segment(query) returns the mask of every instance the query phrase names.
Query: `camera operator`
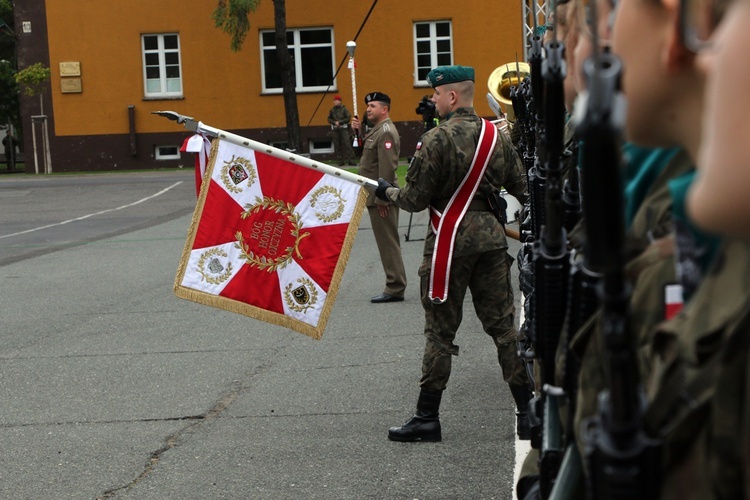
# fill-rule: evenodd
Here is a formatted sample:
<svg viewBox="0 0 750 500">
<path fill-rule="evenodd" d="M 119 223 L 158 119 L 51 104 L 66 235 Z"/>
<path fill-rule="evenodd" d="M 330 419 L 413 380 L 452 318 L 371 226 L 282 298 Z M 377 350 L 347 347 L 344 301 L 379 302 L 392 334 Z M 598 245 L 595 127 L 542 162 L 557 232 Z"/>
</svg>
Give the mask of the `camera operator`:
<svg viewBox="0 0 750 500">
<path fill-rule="evenodd" d="M 416 109 L 416 113 L 422 115 L 425 129 L 425 132 L 439 124 L 439 119 L 436 113 L 435 104 L 431 100 L 429 96 L 424 96 Z"/>
</svg>

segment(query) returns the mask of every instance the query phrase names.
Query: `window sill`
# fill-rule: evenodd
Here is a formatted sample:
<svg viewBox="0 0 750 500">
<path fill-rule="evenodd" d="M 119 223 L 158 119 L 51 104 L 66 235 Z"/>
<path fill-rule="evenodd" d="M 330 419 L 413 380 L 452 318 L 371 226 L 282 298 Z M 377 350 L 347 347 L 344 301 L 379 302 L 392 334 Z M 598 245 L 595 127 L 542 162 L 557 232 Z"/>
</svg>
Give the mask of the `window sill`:
<svg viewBox="0 0 750 500">
<path fill-rule="evenodd" d="M 141 100 L 145 101 L 149 101 L 170 100 L 185 100 L 184 96 L 146 96 Z"/>
<path fill-rule="evenodd" d="M 326 93 L 330 94 L 334 94 L 339 92 L 337 88 L 333 87 L 326 91 L 317 89 L 311 90 L 299 89 L 295 90 L 295 94 L 322 94 Z M 265 90 L 260 93 L 261 96 L 266 96 L 283 95 L 283 90 Z"/>
</svg>

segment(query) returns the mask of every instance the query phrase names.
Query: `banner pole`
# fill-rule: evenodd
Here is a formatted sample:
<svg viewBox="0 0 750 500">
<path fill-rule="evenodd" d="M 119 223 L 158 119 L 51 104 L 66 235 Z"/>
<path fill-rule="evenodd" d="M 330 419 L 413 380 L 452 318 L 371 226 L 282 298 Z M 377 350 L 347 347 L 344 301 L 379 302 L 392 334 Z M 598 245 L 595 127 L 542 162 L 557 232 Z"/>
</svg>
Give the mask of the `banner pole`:
<svg viewBox="0 0 750 500">
<path fill-rule="evenodd" d="M 306 157 L 246 138 L 242 136 L 206 125 L 189 117 L 184 116 L 172 111 L 155 111 L 151 113 L 163 116 L 185 126 L 187 130 L 219 138 L 236 145 L 243 146 L 258 152 L 264 153 L 276 158 L 290 162 L 309 169 L 316 170 L 352 183 L 374 190 L 378 185 L 377 181 L 359 175 Z"/>
<path fill-rule="evenodd" d="M 356 83 L 356 66 L 354 58 L 354 54 L 356 47 L 356 42 L 350 40 L 346 45 L 350 58 L 348 64 L 350 70 L 352 90 L 353 100 L 353 110 L 355 118 L 359 118 L 358 111 L 358 103 Z M 356 148 L 359 147 L 359 143 L 358 139 L 359 133 L 355 133 L 352 146 Z"/>
</svg>

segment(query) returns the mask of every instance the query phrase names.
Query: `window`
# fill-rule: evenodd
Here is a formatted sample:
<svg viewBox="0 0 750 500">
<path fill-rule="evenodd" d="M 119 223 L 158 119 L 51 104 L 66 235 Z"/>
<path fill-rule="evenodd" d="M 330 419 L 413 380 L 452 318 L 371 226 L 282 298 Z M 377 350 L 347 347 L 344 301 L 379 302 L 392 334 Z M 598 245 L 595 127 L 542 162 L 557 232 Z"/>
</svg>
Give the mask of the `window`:
<svg viewBox="0 0 750 500">
<path fill-rule="evenodd" d="M 292 56 L 296 81 L 296 91 L 325 91 L 333 82 L 334 66 L 333 43 L 333 33 L 331 28 L 317 28 L 313 29 L 291 29 L 287 31 L 287 42 L 289 52 Z M 261 53 L 262 89 L 264 93 L 282 93 L 281 72 L 277 61 L 274 31 L 260 31 Z"/>
<path fill-rule="evenodd" d="M 142 35 L 142 41 L 145 97 L 182 97 L 181 69 L 180 60 L 179 35 L 175 34 L 160 34 L 158 35 Z"/>
<path fill-rule="evenodd" d="M 309 149 L 310 154 L 319 154 L 334 153 L 334 148 L 331 139 L 311 139 L 309 142 Z"/>
<path fill-rule="evenodd" d="M 179 146 L 173 145 L 175 146 L 155 146 L 155 160 L 163 160 L 180 159 L 180 155 Z"/>
<path fill-rule="evenodd" d="M 435 67 L 445 65 L 452 65 L 452 30 L 450 21 L 434 21 L 430 22 L 414 22 L 414 55 L 415 59 L 414 86 L 427 86 L 426 77 L 430 70 Z"/>
</svg>

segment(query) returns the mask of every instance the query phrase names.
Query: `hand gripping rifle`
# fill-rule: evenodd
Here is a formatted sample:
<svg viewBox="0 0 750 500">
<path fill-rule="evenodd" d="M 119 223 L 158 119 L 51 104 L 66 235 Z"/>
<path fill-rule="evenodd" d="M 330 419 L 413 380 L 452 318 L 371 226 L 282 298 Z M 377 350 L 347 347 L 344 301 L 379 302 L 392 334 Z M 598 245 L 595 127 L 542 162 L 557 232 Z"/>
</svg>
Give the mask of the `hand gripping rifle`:
<svg viewBox="0 0 750 500">
<path fill-rule="evenodd" d="M 584 453 L 591 473 L 586 487 L 590 498 L 613 500 L 657 498 L 658 492 L 658 474 L 660 470 L 655 442 L 645 435 L 642 420 L 644 402 L 639 387 L 637 364 L 629 327 L 628 308 L 630 289 L 624 277 L 624 217 L 620 162 L 621 155 L 620 138 L 624 120 L 625 101 L 620 89 L 621 61 L 610 53 L 598 53 L 584 63 L 584 71 L 589 83 L 589 93 L 583 96 L 583 115 L 576 125 L 582 143 L 582 184 L 584 220 L 588 237 L 585 248 L 585 260 L 588 268 L 603 275 L 598 291 L 602 312 L 600 325 L 607 389 L 599 394 L 598 414 L 586 421 L 582 430 L 585 446 Z"/>
</svg>

